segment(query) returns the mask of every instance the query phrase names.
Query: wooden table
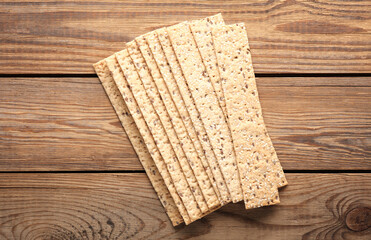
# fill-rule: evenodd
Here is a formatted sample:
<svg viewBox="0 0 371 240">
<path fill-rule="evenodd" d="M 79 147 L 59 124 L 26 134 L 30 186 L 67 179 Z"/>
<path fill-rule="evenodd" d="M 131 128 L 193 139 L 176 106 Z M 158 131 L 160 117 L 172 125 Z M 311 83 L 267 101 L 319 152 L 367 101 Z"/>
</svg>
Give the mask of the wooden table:
<svg viewBox="0 0 371 240">
<path fill-rule="evenodd" d="M 183 239 L 187 238 L 204 239 L 371 239 L 371 1 L 306 1 L 302 0 L 274 1 L 166 1 L 66 1 L 20 1 L 0 3 L 0 190 L 0 239 Z M 242 204 L 230 204 L 199 221 L 188 226 L 172 227 L 143 170 L 92 68 L 92 64 L 124 47 L 124 43 L 145 32 L 185 20 L 201 18 L 221 11 L 227 23 L 243 21 L 247 26 L 263 111 L 268 129 L 288 178 L 289 185 L 280 191 L 281 205 L 245 211 Z"/>
</svg>

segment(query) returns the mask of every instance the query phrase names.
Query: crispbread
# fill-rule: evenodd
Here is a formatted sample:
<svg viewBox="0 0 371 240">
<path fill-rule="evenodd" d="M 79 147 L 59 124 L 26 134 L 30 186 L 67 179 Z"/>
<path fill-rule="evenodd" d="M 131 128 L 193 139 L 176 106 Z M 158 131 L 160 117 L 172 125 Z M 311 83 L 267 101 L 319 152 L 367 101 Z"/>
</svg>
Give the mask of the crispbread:
<svg viewBox="0 0 371 240">
<path fill-rule="evenodd" d="M 174 26 L 168 27 L 167 30 L 173 47 L 184 76 L 189 87 L 198 110 L 215 153 L 218 158 L 220 166 L 228 187 L 233 202 L 237 202 L 243 199 L 241 187 L 231 135 L 230 131 L 217 97 L 200 55 L 193 37 L 188 23 L 181 23 Z"/>
<path fill-rule="evenodd" d="M 130 87 L 126 79 L 123 75 L 121 68 L 116 66 L 116 68 L 122 73 L 116 75 L 115 81 L 122 95 L 125 100 L 127 106 L 131 113 L 147 147 L 159 171 L 164 180 L 166 185 L 174 200 L 186 224 L 188 224 L 192 221 L 184 205 L 175 188 L 174 184 L 167 168 L 167 165 L 161 155 L 155 143 L 155 141 L 145 121 L 137 103 L 130 89 Z"/>
<path fill-rule="evenodd" d="M 107 65 L 105 59 L 93 65 L 95 70 L 107 94 L 116 113 L 119 118 L 124 129 L 135 150 L 142 165 L 146 172 L 148 177 L 168 215 L 173 225 L 174 226 L 178 225 L 184 221 L 165 183 L 156 166 L 154 161 L 151 156 L 133 119 L 118 89 Z M 183 207 L 183 213 L 187 216 L 184 218 L 189 218 L 187 213 L 179 197 L 175 192 L 172 182 L 169 182 L 170 187 L 176 196 L 177 203 Z M 156 158 L 162 158 L 156 148 L 154 153 L 151 155 Z M 115 69 L 118 64 L 113 56 L 115 64 Z M 163 169 L 167 172 L 166 168 Z M 114 71 L 113 74 L 117 74 Z M 122 74 L 120 71 L 118 74 Z"/>
<path fill-rule="evenodd" d="M 159 118 L 149 98 L 146 93 L 145 89 L 127 49 L 125 49 L 120 52 L 116 53 L 116 57 L 125 76 L 136 101 L 145 120 L 151 132 L 157 146 L 167 166 L 169 172 L 178 194 L 182 200 L 185 207 L 192 221 L 197 220 L 202 214 L 198 206 L 194 196 L 181 169 L 177 158 L 167 136 Z"/>
<path fill-rule="evenodd" d="M 222 87 L 222 82 L 221 84 L 217 63 L 217 59 L 215 54 L 212 36 L 211 31 L 214 26 L 224 25 L 224 21 L 221 14 L 219 14 L 212 16 L 199 20 L 191 21 L 190 24 L 191 30 L 198 48 L 199 50 L 208 74 L 217 96 L 220 105 L 226 118 L 227 118 L 226 109 L 226 105 Z"/>
<path fill-rule="evenodd" d="M 165 131 L 163 134 L 167 135 L 167 136 L 174 151 L 181 167 L 198 205 L 202 213 L 208 212 L 208 207 L 196 178 L 192 170 L 189 162 L 186 156 L 182 147 L 182 143 L 179 140 L 171 121 L 170 117 L 167 112 L 166 108 L 158 91 L 155 83 L 153 79 L 143 56 L 136 41 L 132 41 L 127 44 L 127 48 L 131 58 L 134 64 L 142 82 L 147 95 L 149 98 Z"/>
<path fill-rule="evenodd" d="M 169 64 L 163 51 L 161 45 L 157 36 L 156 32 L 152 32 L 145 35 L 148 44 L 154 57 L 163 79 L 168 89 L 168 93 L 170 94 L 171 98 L 175 104 L 176 109 L 178 110 L 179 114 L 192 141 L 199 157 L 212 185 L 215 192 L 217 196 L 221 203 L 223 202 L 221 198 L 219 190 L 217 186 L 216 181 L 213 175 L 208 162 L 206 158 L 201 144 L 198 138 L 190 117 L 176 83 L 170 68 Z"/>
<path fill-rule="evenodd" d="M 262 136 L 265 142 L 267 143 L 265 152 L 266 156 L 270 158 L 272 162 L 274 171 L 276 175 L 277 186 L 280 187 L 287 185 L 287 181 L 273 145 L 273 144 L 267 132 L 264 122 L 263 116 L 256 85 L 255 77 L 252 64 L 251 54 L 247 54 L 247 58 L 244 58 L 244 66 L 248 66 L 249 72 L 248 79 L 251 79 L 250 86 L 250 91 L 255 93 L 250 95 L 249 101 L 251 104 L 250 114 L 262 129 L 261 132 L 265 132 Z M 250 50 L 248 43 L 246 30 L 244 24 L 240 23 L 235 25 L 240 28 L 237 28 L 240 34 L 244 35 L 246 47 Z"/>
<path fill-rule="evenodd" d="M 179 140 L 185 155 L 188 159 L 189 164 L 197 181 L 209 209 L 216 208 L 220 203 L 209 179 L 205 169 L 188 134 L 181 117 L 176 107 L 168 90 L 165 82 L 159 70 L 153 54 L 146 40 L 146 36 L 141 36 L 135 39 L 150 72 L 152 77 L 149 80 L 156 84 L 154 86 L 158 90 L 155 94 L 158 98 L 163 100 L 161 107 L 157 106 L 157 102 L 153 103 L 156 109 L 160 108 L 164 105 L 166 109 L 174 130 Z M 157 47 L 162 48 L 159 44 Z"/>
<path fill-rule="evenodd" d="M 184 100 L 184 104 L 186 108 L 185 112 L 188 111 L 191 123 L 187 115 L 183 110 L 184 115 L 182 115 L 184 122 L 186 122 L 190 129 L 192 124 L 193 124 L 194 129 L 200 143 L 201 142 L 204 153 L 216 182 L 220 195 L 222 204 L 226 204 L 231 201 L 230 195 L 222 174 L 220 170 L 219 164 L 215 155 L 197 109 L 196 108 L 193 98 L 185 80 L 170 41 L 166 28 L 156 30 L 158 40 L 159 40 L 164 54 L 166 58 L 166 62 L 162 63 L 163 60 L 159 60 L 158 63 L 163 76 L 170 91 L 173 95 L 173 98 L 178 105 L 178 109 L 182 109 L 182 102 L 174 99 L 178 99 L 177 95 Z M 193 132 L 191 128 L 189 132 Z"/>
<path fill-rule="evenodd" d="M 277 188 L 280 178 L 277 178 L 276 174 L 284 177 L 281 166 L 277 169 L 278 161 L 274 161 L 267 153 L 276 155 L 271 141 L 266 131 L 262 117 L 260 104 L 257 92 L 246 31 L 243 24 L 238 25 L 222 26 L 215 27 L 212 32 L 224 94 L 227 106 L 228 120 L 231 131 L 239 168 L 240 175 L 244 193 L 245 204 L 246 208 L 252 208 L 279 203 L 278 191 Z"/>
</svg>

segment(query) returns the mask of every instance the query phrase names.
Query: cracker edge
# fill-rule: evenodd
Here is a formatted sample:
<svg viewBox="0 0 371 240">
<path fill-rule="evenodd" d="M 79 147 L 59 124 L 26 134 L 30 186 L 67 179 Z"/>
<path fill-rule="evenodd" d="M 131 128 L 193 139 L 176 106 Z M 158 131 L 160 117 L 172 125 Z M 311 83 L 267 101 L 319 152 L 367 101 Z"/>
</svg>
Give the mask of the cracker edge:
<svg viewBox="0 0 371 240">
<path fill-rule="evenodd" d="M 188 87 L 171 43 L 166 28 L 162 28 L 156 30 L 157 37 L 161 44 L 164 53 L 168 62 L 176 84 L 185 104 L 196 132 L 204 150 L 205 150 L 205 155 L 215 177 L 221 195 L 222 201 L 224 205 L 231 202 L 231 197 L 225 180 L 219 165 L 216 154 L 215 154 L 204 126 L 201 120 L 200 116 L 189 88 Z"/>
<path fill-rule="evenodd" d="M 183 121 L 174 103 L 164 80 L 156 62 L 155 57 L 148 44 L 146 38 L 149 33 L 136 38 L 135 40 L 140 50 L 149 70 L 152 77 L 152 80 L 157 88 L 157 92 L 162 99 L 162 102 L 166 109 L 171 122 L 179 141 L 180 141 L 183 151 L 189 162 L 190 168 L 194 175 L 202 193 L 205 201 L 206 201 L 208 208 L 213 208 L 220 204 L 204 167 L 199 157 L 192 141 L 189 136 Z"/>
<path fill-rule="evenodd" d="M 181 169 L 177 158 L 166 134 L 163 134 L 164 130 L 161 122 L 147 95 L 139 75 L 127 49 L 125 49 L 117 53 L 116 52 L 116 57 L 124 74 L 127 79 L 133 94 L 143 115 L 155 141 L 166 164 L 177 191 L 192 221 L 196 220 L 201 216 L 201 212 L 197 205 L 197 204 L 185 177 Z M 133 79 L 132 78 L 131 83 L 126 75 L 132 75 Z M 124 69 L 125 65 L 129 69 Z M 154 124 L 155 121 L 160 124 Z"/>
<path fill-rule="evenodd" d="M 217 196 L 221 204 L 224 205 L 218 186 L 208 161 L 205 155 L 204 150 L 198 137 L 195 128 L 193 124 L 189 113 L 184 102 L 173 74 L 159 39 L 157 33 L 154 31 L 145 35 L 146 40 L 150 48 L 166 85 L 170 94 L 171 98 L 175 104 L 175 106 L 179 113 L 187 132 L 193 143 L 197 153 L 207 174 Z"/>
<path fill-rule="evenodd" d="M 160 175 L 153 175 L 151 172 L 150 166 L 153 161 L 144 143 L 137 140 L 142 138 L 126 105 L 112 77 L 105 61 L 106 60 L 102 60 L 93 65 L 93 66 L 112 105 L 139 159 L 142 165 L 145 170 L 150 181 L 162 204 L 165 210 L 174 227 L 182 223 L 183 219 L 178 210 L 174 201 L 165 185 L 164 181 Z M 119 98 L 115 98 L 119 95 Z"/>
<path fill-rule="evenodd" d="M 226 180 L 233 202 L 241 201 L 243 197 L 235 155 L 229 128 L 225 119 L 223 111 L 220 106 L 215 92 L 207 73 L 201 57 L 189 26 L 188 22 L 185 22 L 166 28 L 179 63 L 183 72 L 185 78 L 191 90 L 193 98 L 199 111 L 215 153 L 218 156 L 224 157 L 224 161 L 219 162 L 225 164 L 221 168 L 223 174 Z M 187 70 L 190 61 L 184 62 L 179 59 L 182 54 L 183 57 L 185 53 L 180 54 L 179 46 L 184 44 L 188 44 L 188 50 L 191 49 L 191 54 L 186 55 L 193 60 L 192 73 L 189 74 L 184 71 Z M 195 86 L 197 84 L 201 84 L 198 90 L 207 91 L 208 96 L 208 107 L 212 108 L 213 112 L 210 111 L 199 102 L 201 98 L 199 94 Z M 208 131 L 209 128 L 216 128 L 220 129 L 221 127 L 225 135 L 217 141 L 214 136 L 217 131 Z M 197 73 L 197 78 L 202 81 L 195 81 L 191 75 Z M 208 119 L 210 115 L 214 118 L 212 120 Z M 201 69 L 195 69 L 195 66 L 199 66 Z M 205 90 L 205 84 L 210 86 Z M 224 146 L 218 144 L 223 141 Z M 194 60 L 199 63 L 195 65 Z M 220 152 L 215 152 L 217 148 Z M 228 165 L 224 163 L 228 160 Z M 183 44 L 178 45 L 181 41 Z M 225 176 L 227 173 L 229 177 Z M 229 155 L 225 155 L 226 152 Z"/>
</svg>

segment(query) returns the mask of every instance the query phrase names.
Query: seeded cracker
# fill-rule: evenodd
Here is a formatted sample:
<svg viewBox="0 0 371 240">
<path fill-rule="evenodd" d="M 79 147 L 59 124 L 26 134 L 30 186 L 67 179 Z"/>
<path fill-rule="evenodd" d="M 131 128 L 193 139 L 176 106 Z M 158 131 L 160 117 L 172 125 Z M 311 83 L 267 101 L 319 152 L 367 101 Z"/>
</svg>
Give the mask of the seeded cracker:
<svg viewBox="0 0 371 240">
<path fill-rule="evenodd" d="M 219 14 L 199 20 L 197 20 L 190 22 L 190 27 L 196 43 L 199 50 L 212 84 L 216 93 L 220 105 L 226 118 L 227 118 L 226 109 L 226 105 L 222 87 L 219 74 L 217 63 L 217 59 L 215 54 L 212 36 L 211 31 L 214 26 L 224 25 L 224 21 L 221 14 Z"/>
<path fill-rule="evenodd" d="M 165 84 L 171 97 L 171 98 L 175 104 L 175 108 L 179 111 L 179 116 L 183 122 L 187 132 L 193 143 L 199 157 L 206 172 L 216 194 L 220 202 L 222 202 L 221 196 L 214 177 L 204 153 L 202 146 L 197 136 L 196 132 L 194 128 L 188 112 L 178 89 L 178 87 L 175 81 L 169 65 L 163 51 L 160 43 L 157 37 L 156 32 L 151 32 L 147 34 L 146 33 L 145 38 L 150 48 L 158 67 L 160 71 Z"/>
<path fill-rule="evenodd" d="M 166 83 L 174 100 L 177 104 L 178 109 L 182 109 L 182 101 L 175 99 L 183 99 L 186 110 L 178 110 L 183 113 L 182 118 L 191 133 L 194 126 L 193 137 L 196 134 L 200 143 L 201 143 L 204 153 L 216 182 L 220 195 L 222 204 L 226 204 L 231 201 L 229 192 L 220 169 L 219 164 L 211 145 L 208 137 L 193 99 L 191 93 L 183 76 L 183 74 L 171 44 L 166 28 L 163 28 L 156 30 L 157 36 L 162 48 L 162 50 L 165 55 L 166 59 L 157 58 L 156 60 Z M 196 146 L 197 139 L 194 140 Z M 187 109 L 189 115 L 187 117 Z M 159 54 L 155 56 L 161 56 Z"/>
<path fill-rule="evenodd" d="M 164 180 L 159 173 L 154 161 L 144 143 L 141 135 L 118 89 L 104 60 L 94 64 L 95 70 L 122 124 L 136 152 L 145 171 L 169 217 L 174 227 L 175 226 L 183 222 L 183 219 L 179 212 L 177 207 L 169 191 L 166 187 Z M 182 206 L 184 214 L 189 218 L 187 213 L 178 195 L 176 194 L 177 203 Z M 118 64 L 114 56 L 111 58 L 114 62 L 114 69 L 120 70 Z M 156 154 L 152 154 L 152 156 L 161 158 L 157 149 L 156 150 Z M 113 74 L 122 74 L 122 72 L 115 70 Z M 174 189 L 173 183 L 170 189 Z M 165 171 L 167 172 L 165 165 Z M 174 194 L 175 190 L 173 190 Z"/>
<path fill-rule="evenodd" d="M 169 116 L 174 129 L 186 156 L 203 195 L 209 209 L 210 208 L 214 208 L 220 204 L 204 167 L 189 136 L 179 113 L 174 103 L 161 74 L 157 66 L 157 64 L 144 36 L 139 36 L 136 40 L 138 46 L 147 65 L 152 77 L 151 79 L 158 91 L 155 93 L 161 98 Z"/>
<path fill-rule="evenodd" d="M 168 138 L 164 131 L 163 127 L 146 93 L 143 85 L 137 72 L 133 62 L 129 55 L 127 49 L 115 54 L 118 61 L 128 83 L 127 87 L 131 90 L 140 109 L 136 112 L 141 112 L 154 139 L 154 141 L 158 148 L 165 162 L 177 192 L 181 199 L 192 221 L 196 220 L 201 216 L 201 212 L 197 205 L 195 199 L 184 175 L 180 167 L 176 156 L 172 148 Z"/>
<path fill-rule="evenodd" d="M 214 35 L 214 39 L 215 47 L 217 51 L 218 61 L 222 78 L 222 82 L 227 105 L 228 119 L 234 144 L 240 175 L 246 208 L 254 208 L 269 205 L 278 200 L 278 188 L 270 178 L 272 170 L 268 163 L 258 157 L 253 156 L 256 145 L 254 137 L 257 133 L 254 128 L 247 126 L 251 124 L 245 118 L 245 113 L 249 103 L 247 100 L 250 96 L 245 87 L 242 58 L 245 57 L 241 50 L 241 46 L 238 45 L 234 48 L 235 41 L 229 39 L 240 39 L 238 35 L 233 35 L 233 30 L 225 28 L 226 30 Z"/>
<path fill-rule="evenodd" d="M 165 107 L 161 97 L 158 91 L 155 83 L 152 77 L 144 58 L 141 53 L 136 41 L 132 41 L 127 44 L 128 51 L 133 62 L 136 68 L 144 87 L 147 94 L 156 112 L 162 126 L 165 131 L 163 134 L 167 135 L 168 138 L 178 160 L 182 170 L 190 187 L 192 191 L 196 201 L 202 213 L 208 212 L 208 207 L 197 181 L 197 180 L 191 168 L 189 161 L 186 156 L 182 147 L 183 144 L 179 140 L 173 125 Z"/>
<path fill-rule="evenodd" d="M 257 122 L 259 127 L 259 131 L 263 133 L 260 137 L 262 142 L 266 143 L 265 146 L 266 150 L 262 153 L 265 158 L 271 159 L 276 177 L 277 186 L 280 187 L 287 185 L 287 181 L 276 153 L 271 140 L 268 134 L 265 126 L 261 107 L 258 95 L 252 63 L 251 58 L 251 54 L 247 54 L 247 58 L 244 58 L 244 66 L 249 66 L 250 71 L 247 79 L 251 80 L 249 81 L 249 87 L 252 93 L 249 97 L 250 107 L 249 112 L 250 110 L 250 116 Z M 243 23 L 235 25 L 240 27 L 238 29 L 236 26 L 237 31 L 243 36 L 246 41 L 245 44 L 245 48 L 250 49 L 248 43 L 246 30 Z"/>
<path fill-rule="evenodd" d="M 279 203 L 278 192 L 277 187 L 280 179 L 275 175 L 280 173 L 284 177 L 282 169 L 274 166 L 280 165 L 278 161 L 272 161 L 272 156 L 275 155 L 274 149 L 264 125 L 262 117 L 260 104 L 258 98 L 247 35 L 243 24 L 237 25 L 215 27 L 212 32 L 224 93 L 226 100 L 229 124 L 231 129 L 236 154 L 240 171 L 246 208 L 252 208 Z"/>
<path fill-rule="evenodd" d="M 191 91 L 193 99 L 194 99 L 209 138 L 215 153 L 220 160 L 219 164 L 227 184 L 233 202 L 237 202 L 243 199 L 243 197 L 232 140 L 228 125 L 226 121 L 210 79 L 207 73 L 201 57 L 193 37 L 188 23 L 180 23 L 167 29 L 171 42 L 185 78 Z"/>
</svg>

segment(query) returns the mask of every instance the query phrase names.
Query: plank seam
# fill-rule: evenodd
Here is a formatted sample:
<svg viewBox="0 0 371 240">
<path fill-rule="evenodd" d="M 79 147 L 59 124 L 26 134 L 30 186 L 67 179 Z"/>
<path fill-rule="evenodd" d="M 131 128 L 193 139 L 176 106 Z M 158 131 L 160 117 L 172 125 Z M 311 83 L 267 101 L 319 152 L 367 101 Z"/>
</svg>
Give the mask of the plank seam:
<svg viewBox="0 0 371 240">
<path fill-rule="evenodd" d="M 104 171 L 100 170 L 94 171 L 91 170 L 87 171 L 75 171 L 71 170 L 73 171 L 0 171 L 0 174 L 19 173 L 25 174 L 26 173 L 34 174 L 35 173 L 40 173 L 71 174 L 76 174 L 85 173 L 83 174 L 92 173 L 145 173 L 145 171 L 143 170 L 112 170 Z M 315 173 L 331 174 L 344 173 L 371 173 L 371 169 L 367 170 L 284 170 L 285 173 L 301 173 L 305 174 L 306 173 L 310 174 Z"/>
<path fill-rule="evenodd" d="M 371 77 L 371 73 L 257 73 L 254 75 L 258 78 L 266 78 L 271 77 L 280 78 L 287 77 L 285 78 L 306 77 L 319 77 L 317 78 L 324 77 Z M 0 74 L 0 78 L 48 78 L 52 77 L 57 78 L 77 78 L 75 77 L 84 78 L 90 78 L 97 77 L 96 74 Z"/>
</svg>

